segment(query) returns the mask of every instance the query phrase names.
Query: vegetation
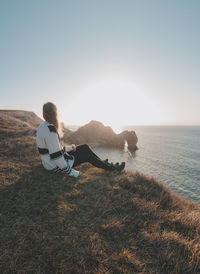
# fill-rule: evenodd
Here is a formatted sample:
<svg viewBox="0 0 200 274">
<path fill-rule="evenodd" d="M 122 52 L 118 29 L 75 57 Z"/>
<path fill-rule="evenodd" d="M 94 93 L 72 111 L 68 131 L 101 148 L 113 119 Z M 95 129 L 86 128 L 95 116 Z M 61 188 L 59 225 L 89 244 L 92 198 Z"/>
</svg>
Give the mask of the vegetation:
<svg viewBox="0 0 200 274">
<path fill-rule="evenodd" d="M 44 170 L 40 163 L 40 159 L 37 152 L 32 130 L 27 130 L 28 124 L 20 121 L 13 121 L 9 116 L 3 115 L 0 124 L 0 209 L 0 273 L 200 273 L 200 206 L 184 199 L 173 193 L 160 183 L 139 173 L 121 172 L 123 173 L 110 172 L 95 168 L 88 164 L 84 164 L 80 166 L 81 175 L 79 179 L 70 178 L 64 175 L 51 174 Z"/>
</svg>

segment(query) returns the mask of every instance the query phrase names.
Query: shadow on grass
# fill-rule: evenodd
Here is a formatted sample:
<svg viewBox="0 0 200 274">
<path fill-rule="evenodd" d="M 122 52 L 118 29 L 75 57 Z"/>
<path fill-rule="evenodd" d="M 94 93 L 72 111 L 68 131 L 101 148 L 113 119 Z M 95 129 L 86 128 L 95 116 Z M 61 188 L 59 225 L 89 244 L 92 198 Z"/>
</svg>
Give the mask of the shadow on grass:
<svg viewBox="0 0 200 274">
<path fill-rule="evenodd" d="M 161 228 L 161 224 L 165 221 L 163 214 L 163 210 L 172 205 L 172 200 L 164 190 L 150 182 L 146 179 L 135 176 L 135 181 L 128 181 L 127 176 L 108 173 L 101 170 L 89 167 L 78 180 L 61 175 L 47 173 L 41 166 L 37 166 L 30 172 L 25 172 L 17 182 L 9 186 L 3 188 L 0 194 L 1 210 L 1 245 L 0 268 L 1 272 L 72 273 L 181 273 L 182 270 L 192 273 L 199 267 L 198 261 L 195 262 L 188 242 L 174 231 L 168 232 Z M 153 190 L 162 193 L 164 202 L 159 204 L 160 199 Z"/>
</svg>

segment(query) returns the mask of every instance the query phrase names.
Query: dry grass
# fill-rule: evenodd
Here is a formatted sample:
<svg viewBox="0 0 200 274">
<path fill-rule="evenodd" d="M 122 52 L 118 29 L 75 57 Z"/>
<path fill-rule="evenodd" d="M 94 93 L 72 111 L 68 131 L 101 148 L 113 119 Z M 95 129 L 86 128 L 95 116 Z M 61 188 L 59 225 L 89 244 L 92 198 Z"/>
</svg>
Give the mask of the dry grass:
<svg viewBox="0 0 200 274">
<path fill-rule="evenodd" d="M 1 154 L 0 163 L 0 205 L 1 209 L 0 220 L 0 273 L 200 273 L 200 207 L 196 204 L 185 200 L 171 192 L 161 184 L 152 179 L 138 173 L 134 174 L 127 172 L 119 173 L 111 173 L 95 168 L 88 164 L 81 165 L 82 177 L 75 179 L 60 175 L 50 174 L 42 168 L 35 144 L 35 140 L 30 133 L 21 134 L 18 125 L 16 129 L 0 131 L 0 150 Z"/>
</svg>

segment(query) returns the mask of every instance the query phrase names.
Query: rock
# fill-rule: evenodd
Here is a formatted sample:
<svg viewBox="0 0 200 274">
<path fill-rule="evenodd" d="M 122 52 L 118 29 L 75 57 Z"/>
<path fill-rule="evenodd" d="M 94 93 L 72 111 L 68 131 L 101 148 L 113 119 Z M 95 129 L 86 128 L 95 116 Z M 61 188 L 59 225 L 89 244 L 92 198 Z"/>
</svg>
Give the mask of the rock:
<svg viewBox="0 0 200 274">
<path fill-rule="evenodd" d="M 81 127 L 77 130 L 73 132 L 68 129 L 64 128 L 64 134 L 63 141 L 67 143 L 73 143 L 77 145 L 80 144 L 86 143 L 92 146 L 97 146 L 110 147 L 123 149 L 124 147 L 125 141 L 127 141 L 129 150 L 133 151 L 137 149 L 137 146 L 136 146 L 138 139 L 135 132 L 126 130 L 119 134 L 117 134 L 113 131 L 111 127 L 107 126 L 104 126 L 101 122 L 92 120 L 91 122 Z"/>
<path fill-rule="evenodd" d="M 123 133 L 118 134 L 122 136 L 120 137 L 122 140 L 126 140 L 128 145 L 128 149 L 131 151 L 135 151 L 137 148 L 136 143 L 137 145 L 138 140 L 137 136 L 135 132 L 136 131 L 131 131 L 126 130 L 126 131 L 121 132 Z"/>
</svg>

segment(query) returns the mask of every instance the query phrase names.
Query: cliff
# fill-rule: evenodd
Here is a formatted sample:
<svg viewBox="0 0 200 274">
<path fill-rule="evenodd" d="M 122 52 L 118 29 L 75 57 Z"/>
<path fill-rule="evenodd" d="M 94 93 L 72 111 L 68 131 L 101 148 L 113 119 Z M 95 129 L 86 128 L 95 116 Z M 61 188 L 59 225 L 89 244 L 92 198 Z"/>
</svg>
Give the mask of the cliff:
<svg viewBox="0 0 200 274">
<path fill-rule="evenodd" d="M 15 110 L 0 110 L 0 115 L 7 115 L 7 117 L 16 119 L 17 122 L 22 122 L 30 124 L 28 125 L 36 126 L 42 122 L 42 118 L 41 120 L 35 113 L 31 111 Z"/>
<path fill-rule="evenodd" d="M 125 141 L 127 141 L 128 147 L 129 150 L 133 151 L 137 149 L 136 145 L 138 141 L 138 139 L 135 132 L 133 131 L 124 131 L 120 134 L 116 134 L 112 129 L 112 128 L 108 126 L 104 126 L 101 122 L 92 120 L 91 122 L 81 127 L 77 130 L 75 132 L 65 129 L 64 130 L 65 135 L 64 136 L 63 140 L 67 143 L 73 143 L 77 144 L 86 143 L 94 147 L 98 146 L 107 147 L 120 148 L 120 149 L 124 148 Z"/>
<path fill-rule="evenodd" d="M 110 172 L 95 168 L 88 164 L 84 164 L 77 168 L 83 173 L 77 180 L 63 175 L 50 174 L 42 168 L 36 147 L 33 132 L 34 127 L 14 117 L 1 113 L 0 138 L 0 224 L 0 273 L 200 273 L 200 206 L 184 199 L 173 193 L 162 184 L 139 173 L 132 173 L 124 171 L 122 173 Z"/>
</svg>

